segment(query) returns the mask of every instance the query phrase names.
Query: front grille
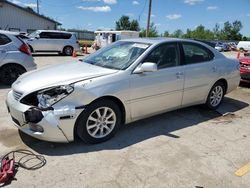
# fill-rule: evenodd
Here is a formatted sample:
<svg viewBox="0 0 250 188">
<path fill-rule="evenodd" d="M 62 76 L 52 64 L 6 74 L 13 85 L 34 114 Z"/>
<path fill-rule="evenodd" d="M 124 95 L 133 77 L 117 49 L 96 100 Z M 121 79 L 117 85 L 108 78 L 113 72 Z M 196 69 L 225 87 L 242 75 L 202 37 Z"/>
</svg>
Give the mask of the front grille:
<svg viewBox="0 0 250 188">
<path fill-rule="evenodd" d="M 13 91 L 13 95 L 16 101 L 17 99 L 17 101 L 22 97 L 23 93 L 15 91 L 14 89 Z"/>
<path fill-rule="evenodd" d="M 240 66 L 243 68 L 247 68 L 250 69 L 250 64 L 247 64 L 240 62 Z"/>
</svg>

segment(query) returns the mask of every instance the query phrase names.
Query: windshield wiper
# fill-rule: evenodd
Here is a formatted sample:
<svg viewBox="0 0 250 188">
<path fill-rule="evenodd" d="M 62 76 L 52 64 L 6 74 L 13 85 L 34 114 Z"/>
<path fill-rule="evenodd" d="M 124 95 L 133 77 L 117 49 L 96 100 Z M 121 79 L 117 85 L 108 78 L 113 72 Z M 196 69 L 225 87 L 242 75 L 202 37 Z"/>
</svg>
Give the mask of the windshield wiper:
<svg viewBox="0 0 250 188">
<path fill-rule="evenodd" d="M 101 67 L 113 69 L 117 70 L 121 70 L 120 69 L 115 67 L 104 65 L 102 66 Z"/>
</svg>

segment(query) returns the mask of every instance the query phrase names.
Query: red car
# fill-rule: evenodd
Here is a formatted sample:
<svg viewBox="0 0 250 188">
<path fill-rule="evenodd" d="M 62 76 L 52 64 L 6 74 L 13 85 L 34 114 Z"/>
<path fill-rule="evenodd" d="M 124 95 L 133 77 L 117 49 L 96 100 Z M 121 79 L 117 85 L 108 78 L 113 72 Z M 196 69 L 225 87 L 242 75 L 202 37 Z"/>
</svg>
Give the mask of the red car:
<svg viewBox="0 0 250 188">
<path fill-rule="evenodd" d="M 244 53 L 244 56 L 243 57 L 239 57 L 240 64 L 240 68 L 241 82 L 246 82 L 250 83 L 250 53 Z"/>
</svg>

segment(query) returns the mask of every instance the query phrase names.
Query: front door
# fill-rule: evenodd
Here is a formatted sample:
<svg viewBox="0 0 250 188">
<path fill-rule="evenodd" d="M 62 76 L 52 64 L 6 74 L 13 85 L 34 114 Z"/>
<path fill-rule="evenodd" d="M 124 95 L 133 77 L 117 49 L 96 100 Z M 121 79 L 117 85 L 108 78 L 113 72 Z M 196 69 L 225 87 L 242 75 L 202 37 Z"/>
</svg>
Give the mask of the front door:
<svg viewBox="0 0 250 188">
<path fill-rule="evenodd" d="M 145 58 L 143 62 L 152 62 L 157 64 L 158 70 L 155 72 L 146 72 L 139 74 L 131 74 L 130 81 L 131 92 L 130 95 L 129 105 L 131 109 L 131 116 L 132 120 L 134 120 L 168 110 L 177 108 L 181 106 L 183 90 L 184 80 L 184 71 L 183 66 L 180 65 L 180 57 L 179 48 L 177 43 L 165 43 L 157 47 Z"/>
</svg>

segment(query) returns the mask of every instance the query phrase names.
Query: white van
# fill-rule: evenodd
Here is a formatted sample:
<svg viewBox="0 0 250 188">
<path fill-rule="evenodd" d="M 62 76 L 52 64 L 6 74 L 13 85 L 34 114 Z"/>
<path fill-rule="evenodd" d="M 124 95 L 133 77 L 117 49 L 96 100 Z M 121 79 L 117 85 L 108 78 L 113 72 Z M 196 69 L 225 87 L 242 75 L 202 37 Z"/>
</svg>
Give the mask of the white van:
<svg viewBox="0 0 250 188">
<path fill-rule="evenodd" d="M 92 47 L 96 49 L 98 49 L 107 46 L 107 45 L 119 40 L 125 39 L 138 38 L 139 36 L 139 32 L 135 31 L 131 31 L 124 30 L 120 31 L 95 31 L 96 37 L 96 38 Z"/>
<path fill-rule="evenodd" d="M 72 55 L 73 51 L 80 51 L 80 48 L 79 43 L 75 34 L 70 32 L 61 31 L 53 30 L 37 30 L 37 31 L 28 35 L 29 39 L 25 39 L 25 40 L 28 44 L 31 50 L 31 52 L 58 52 L 68 56 Z"/>
<path fill-rule="evenodd" d="M 237 46 L 238 51 L 239 50 L 250 51 L 250 41 L 240 41 Z"/>
</svg>

